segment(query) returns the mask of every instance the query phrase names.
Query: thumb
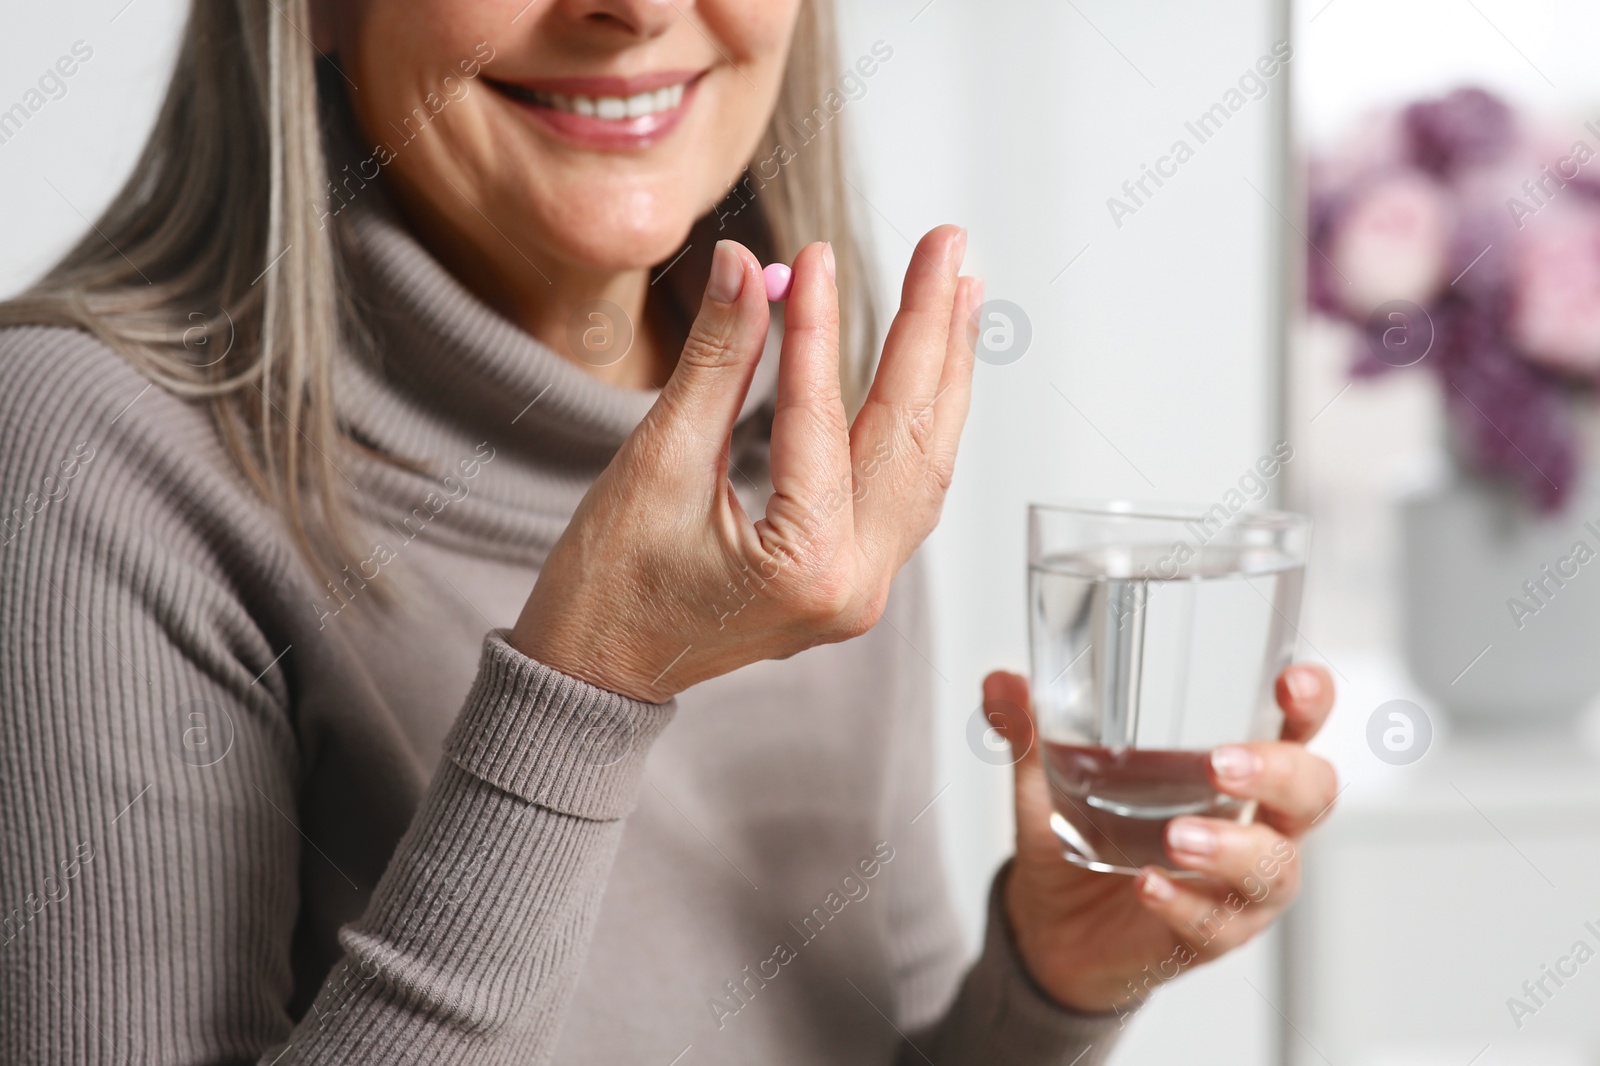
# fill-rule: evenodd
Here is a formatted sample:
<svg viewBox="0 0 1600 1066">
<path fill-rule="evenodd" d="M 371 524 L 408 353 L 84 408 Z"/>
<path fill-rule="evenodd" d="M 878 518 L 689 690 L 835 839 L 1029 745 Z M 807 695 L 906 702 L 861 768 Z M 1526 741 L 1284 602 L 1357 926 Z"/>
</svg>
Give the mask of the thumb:
<svg viewBox="0 0 1600 1066">
<path fill-rule="evenodd" d="M 1017 828 L 1019 847 L 1037 838 L 1050 848 L 1059 851 L 1049 821 L 1052 807 L 1049 787 L 1041 754 L 1035 750 L 1038 740 L 1032 709 L 1028 682 L 1020 675 L 997 671 L 988 675 L 983 682 L 984 711 L 991 724 L 1005 737 L 1012 749 Z"/>
<path fill-rule="evenodd" d="M 723 452 L 766 342 L 769 313 L 760 265 L 753 254 L 735 241 L 723 240 L 716 244 L 705 295 L 673 374 L 662 391 L 656 416 L 705 444 L 717 454 Z"/>
</svg>

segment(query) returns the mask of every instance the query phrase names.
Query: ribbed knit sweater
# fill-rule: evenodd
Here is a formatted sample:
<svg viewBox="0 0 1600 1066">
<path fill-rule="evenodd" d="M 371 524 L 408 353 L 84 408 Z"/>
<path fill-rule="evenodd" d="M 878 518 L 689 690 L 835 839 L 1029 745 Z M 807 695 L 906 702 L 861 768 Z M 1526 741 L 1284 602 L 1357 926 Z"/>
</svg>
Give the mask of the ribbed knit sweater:
<svg viewBox="0 0 1600 1066">
<path fill-rule="evenodd" d="M 352 434 L 376 451 L 422 462 L 424 474 L 373 458 L 340 459 L 341 477 L 366 522 L 370 553 L 329 587 L 311 579 L 278 516 L 241 481 L 204 409 L 153 385 L 108 347 L 76 330 L 19 327 L 0 332 L 0 1055 L 4 1063 L 623 1063 L 1078 1063 L 1103 1062 L 1114 1023 L 1057 1008 L 1028 981 L 994 900 L 982 953 L 966 971 L 937 848 L 927 601 L 915 563 L 900 575 L 883 620 L 865 636 L 703 682 L 664 706 L 640 703 L 561 674 L 514 651 L 503 638 L 576 504 L 656 397 L 599 383 L 477 301 L 412 238 L 373 191 L 355 216 L 357 294 L 373 321 L 373 354 L 340 357 L 341 405 Z M 734 478 L 750 514 L 764 508 L 774 358 L 769 350 L 734 437 Z"/>
</svg>

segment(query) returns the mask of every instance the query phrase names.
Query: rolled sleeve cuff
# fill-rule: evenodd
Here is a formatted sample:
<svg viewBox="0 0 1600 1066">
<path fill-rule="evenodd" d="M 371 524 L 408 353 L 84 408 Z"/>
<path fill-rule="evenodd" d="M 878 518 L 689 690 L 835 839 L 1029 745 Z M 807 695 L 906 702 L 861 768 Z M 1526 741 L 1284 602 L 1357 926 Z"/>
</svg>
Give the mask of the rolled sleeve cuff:
<svg viewBox="0 0 1600 1066">
<path fill-rule="evenodd" d="M 676 713 L 676 701 L 656 705 L 632 699 L 569 676 L 520 653 L 507 643 L 505 630 L 496 630 L 486 637 L 476 681 L 445 744 L 445 755 L 467 772 L 526 801 L 566 814 L 597 820 L 625 817 L 634 808 L 650 746 Z"/>
</svg>

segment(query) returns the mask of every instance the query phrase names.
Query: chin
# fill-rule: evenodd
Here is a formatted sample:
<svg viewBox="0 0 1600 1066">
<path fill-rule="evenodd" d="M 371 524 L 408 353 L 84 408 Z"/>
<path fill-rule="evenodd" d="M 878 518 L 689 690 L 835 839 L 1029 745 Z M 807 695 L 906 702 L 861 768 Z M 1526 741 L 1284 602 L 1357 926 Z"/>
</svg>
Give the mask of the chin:
<svg viewBox="0 0 1600 1066">
<path fill-rule="evenodd" d="M 608 210 L 598 206 L 592 211 L 575 210 L 557 218 L 545 218 L 544 238 L 560 258 L 597 270 L 628 270 L 649 268 L 670 259 L 681 250 L 698 216 L 690 207 L 665 208 L 657 206 L 647 213 Z"/>
</svg>

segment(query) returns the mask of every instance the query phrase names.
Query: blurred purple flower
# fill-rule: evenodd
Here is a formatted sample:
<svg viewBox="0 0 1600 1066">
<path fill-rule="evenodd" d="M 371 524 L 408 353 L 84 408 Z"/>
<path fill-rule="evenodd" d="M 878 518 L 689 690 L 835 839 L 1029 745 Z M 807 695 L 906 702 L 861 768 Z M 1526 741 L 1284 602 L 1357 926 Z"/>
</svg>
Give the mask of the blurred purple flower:
<svg viewBox="0 0 1600 1066">
<path fill-rule="evenodd" d="M 1445 369 L 1446 401 L 1455 423 L 1463 432 L 1467 459 L 1485 473 L 1511 481 L 1539 509 L 1548 511 L 1560 508 L 1578 475 L 1576 434 L 1560 392 L 1545 375 L 1503 347 L 1493 346 L 1465 353 Z"/>
<path fill-rule="evenodd" d="M 1509 334 L 1528 358 L 1558 371 L 1587 376 L 1600 375 L 1600 212 L 1592 205 L 1574 203 L 1533 219 L 1515 257 L 1514 306 L 1508 325 Z"/>
<path fill-rule="evenodd" d="M 1449 297 L 1434 308 L 1432 316 L 1438 333 L 1436 365 L 1463 458 L 1482 473 L 1509 481 L 1542 511 L 1559 508 L 1578 473 L 1577 437 L 1559 379 L 1526 361 L 1503 340 L 1507 294 L 1488 299 Z"/>
<path fill-rule="evenodd" d="M 1450 210 L 1443 187 L 1423 175 L 1403 171 L 1372 181 L 1345 205 L 1328 255 L 1343 281 L 1343 305 L 1352 315 L 1364 316 L 1386 301 L 1403 300 L 1420 304 L 1433 298 L 1444 281 Z"/>
<path fill-rule="evenodd" d="M 1410 160 L 1418 168 L 1441 179 L 1448 179 L 1468 166 L 1488 164 L 1497 160 L 1513 145 L 1516 135 L 1515 119 L 1509 107 L 1500 99 L 1478 88 L 1462 88 L 1440 99 L 1414 103 L 1403 111 L 1402 125 L 1408 144 Z"/>
<path fill-rule="evenodd" d="M 1401 316 L 1432 339 L 1421 362 L 1441 383 L 1459 460 L 1481 475 L 1509 482 L 1541 511 L 1562 507 L 1580 473 L 1579 438 L 1570 401 L 1592 397 L 1600 368 L 1600 184 L 1588 174 L 1572 175 L 1555 196 L 1538 199 L 1533 212 L 1507 213 L 1507 198 L 1541 173 L 1535 139 L 1502 100 L 1470 87 L 1375 118 L 1337 157 L 1315 161 L 1310 170 L 1308 298 L 1312 308 L 1361 330 L 1351 373 L 1365 379 L 1407 364 L 1385 334 L 1397 319 L 1386 305 L 1410 306 Z M 1375 150 L 1398 142 L 1402 151 Z"/>
</svg>

